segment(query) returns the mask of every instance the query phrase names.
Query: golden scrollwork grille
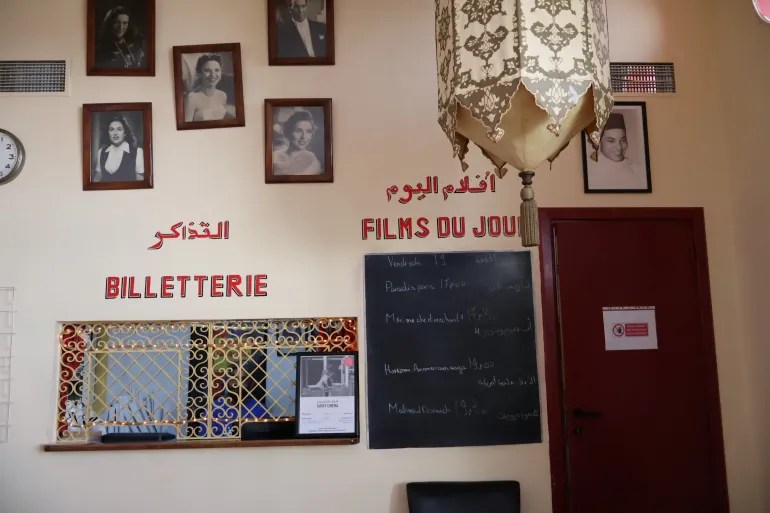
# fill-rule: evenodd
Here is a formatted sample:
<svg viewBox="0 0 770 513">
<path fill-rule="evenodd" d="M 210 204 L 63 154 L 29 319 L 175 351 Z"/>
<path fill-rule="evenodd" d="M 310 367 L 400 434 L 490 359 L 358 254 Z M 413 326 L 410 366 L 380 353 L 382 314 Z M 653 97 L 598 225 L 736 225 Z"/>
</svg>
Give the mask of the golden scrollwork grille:
<svg viewBox="0 0 770 513">
<path fill-rule="evenodd" d="M 58 442 L 87 442 L 95 436 L 108 433 L 171 433 L 181 440 L 239 439 L 244 425 L 255 422 L 279 422 L 293 420 L 295 408 L 296 358 L 292 357 L 298 352 L 357 351 L 357 320 L 353 318 L 302 318 L 213 321 L 89 322 L 62 322 L 59 333 L 60 356 L 56 438 Z"/>
</svg>

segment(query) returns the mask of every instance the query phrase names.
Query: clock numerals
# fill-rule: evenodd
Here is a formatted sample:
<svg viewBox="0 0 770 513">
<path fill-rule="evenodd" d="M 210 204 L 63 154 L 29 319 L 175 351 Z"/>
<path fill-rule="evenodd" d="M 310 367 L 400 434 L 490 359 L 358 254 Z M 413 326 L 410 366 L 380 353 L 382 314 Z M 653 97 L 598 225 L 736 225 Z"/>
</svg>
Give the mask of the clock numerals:
<svg viewBox="0 0 770 513">
<path fill-rule="evenodd" d="M 0 129 L 0 186 L 7 184 L 18 176 L 23 166 L 25 157 L 24 147 L 18 139 L 12 134 L 1 128 Z"/>
</svg>

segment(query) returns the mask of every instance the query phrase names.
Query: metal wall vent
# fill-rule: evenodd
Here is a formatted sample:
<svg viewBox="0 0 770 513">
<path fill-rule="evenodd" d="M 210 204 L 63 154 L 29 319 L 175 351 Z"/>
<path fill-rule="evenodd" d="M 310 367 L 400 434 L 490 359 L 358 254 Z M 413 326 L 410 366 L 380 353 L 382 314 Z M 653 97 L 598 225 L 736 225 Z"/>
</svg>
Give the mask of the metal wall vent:
<svg viewBox="0 0 770 513">
<path fill-rule="evenodd" d="M 68 95 L 68 70 L 69 66 L 66 60 L 41 60 L 39 61 L 0 61 L 0 95 L 36 95 L 53 96 Z"/>
<path fill-rule="evenodd" d="M 674 69 L 673 63 L 638 63 L 610 62 L 612 91 L 617 94 L 642 95 L 665 93 L 675 93 L 676 89 Z"/>
</svg>

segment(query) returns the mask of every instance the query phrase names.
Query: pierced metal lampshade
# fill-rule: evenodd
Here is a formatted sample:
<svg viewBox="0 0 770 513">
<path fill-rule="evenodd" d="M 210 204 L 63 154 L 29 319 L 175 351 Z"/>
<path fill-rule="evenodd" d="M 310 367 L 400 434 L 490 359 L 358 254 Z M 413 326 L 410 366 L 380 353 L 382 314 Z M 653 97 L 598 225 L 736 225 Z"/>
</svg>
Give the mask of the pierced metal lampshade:
<svg viewBox="0 0 770 513">
<path fill-rule="evenodd" d="M 546 160 L 553 160 L 577 132 L 587 130 L 594 144 L 598 144 L 601 130 L 613 107 L 610 79 L 608 36 L 605 0 L 436 0 L 436 29 L 439 111 L 439 122 L 452 143 L 455 156 L 463 160 L 470 141 L 474 142 L 493 163 L 500 178 L 505 174 L 506 163 L 519 170 L 522 180 L 521 233 L 524 246 L 538 246 L 537 208 L 531 186 L 534 169 Z"/>
</svg>

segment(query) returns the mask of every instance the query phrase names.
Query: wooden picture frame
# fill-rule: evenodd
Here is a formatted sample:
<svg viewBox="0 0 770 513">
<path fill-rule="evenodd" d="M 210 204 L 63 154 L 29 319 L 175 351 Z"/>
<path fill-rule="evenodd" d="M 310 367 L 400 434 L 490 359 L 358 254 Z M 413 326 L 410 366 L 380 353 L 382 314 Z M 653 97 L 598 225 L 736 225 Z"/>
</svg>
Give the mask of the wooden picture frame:
<svg viewBox="0 0 770 513">
<path fill-rule="evenodd" d="M 296 354 L 297 359 L 295 428 L 297 438 L 355 438 L 359 436 L 359 416 L 360 418 L 358 375 L 359 360 L 357 352 L 308 352 Z"/>
<path fill-rule="evenodd" d="M 152 103 L 101 103 L 101 104 L 83 104 L 83 141 L 82 145 L 83 165 L 83 190 L 103 190 L 148 189 L 153 188 L 152 147 Z"/>
<path fill-rule="evenodd" d="M 294 183 L 333 182 L 332 100 L 328 98 L 318 99 L 265 99 L 265 183 Z"/>
<path fill-rule="evenodd" d="M 155 76 L 155 0 L 87 0 L 87 42 L 86 71 L 88 76 Z"/>
<path fill-rule="evenodd" d="M 603 131 L 599 148 L 595 150 L 585 134 L 581 135 L 582 141 L 584 193 L 652 193 L 646 107 L 646 102 L 616 102 Z"/>
<path fill-rule="evenodd" d="M 268 65 L 335 65 L 334 0 L 268 0 Z M 314 56 L 310 56 L 310 51 L 301 35 L 298 26 L 304 26 L 308 30 Z"/>
<path fill-rule="evenodd" d="M 241 56 L 240 43 L 227 43 L 223 44 L 208 44 L 173 47 L 173 55 L 176 121 L 178 130 L 235 127 L 245 126 Z"/>
</svg>

